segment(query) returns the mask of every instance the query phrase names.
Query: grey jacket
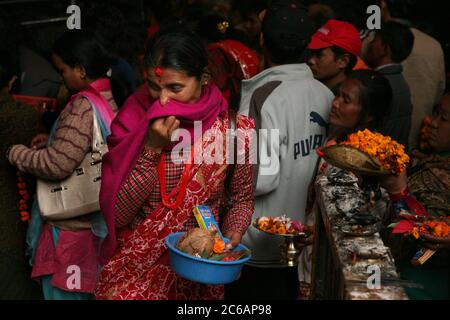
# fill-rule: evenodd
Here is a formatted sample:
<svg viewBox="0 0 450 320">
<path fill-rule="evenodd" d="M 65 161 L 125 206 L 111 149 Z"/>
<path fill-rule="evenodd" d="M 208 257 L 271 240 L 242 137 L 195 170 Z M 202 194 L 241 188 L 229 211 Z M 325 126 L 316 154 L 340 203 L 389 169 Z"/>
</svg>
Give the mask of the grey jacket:
<svg viewBox="0 0 450 320">
<path fill-rule="evenodd" d="M 259 164 L 256 169 L 257 175 L 255 199 L 255 208 L 253 219 L 263 216 L 279 216 L 284 215 L 301 222 L 305 222 L 305 211 L 308 187 L 313 175 L 318 156 L 314 150 L 322 145 L 326 137 L 326 128 L 332 101 L 334 97 L 331 91 L 319 81 L 315 80 L 309 67 L 305 64 L 292 64 L 274 67 L 266 70 L 251 79 L 242 82 L 242 96 L 240 106 L 240 113 L 254 118 L 257 129 L 277 130 L 265 135 L 262 131 L 259 135 Z M 251 264 L 259 266 L 280 266 L 280 253 L 278 237 L 263 234 L 250 226 L 242 242 L 253 250 L 253 257 Z"/>
</svg>

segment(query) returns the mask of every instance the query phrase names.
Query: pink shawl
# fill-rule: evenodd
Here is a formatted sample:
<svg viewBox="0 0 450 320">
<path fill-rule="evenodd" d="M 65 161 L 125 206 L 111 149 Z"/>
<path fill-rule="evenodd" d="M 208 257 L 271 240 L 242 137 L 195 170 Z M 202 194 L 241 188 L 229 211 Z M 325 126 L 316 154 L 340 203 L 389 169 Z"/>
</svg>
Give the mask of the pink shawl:
<svg viewBox="0 0 450 320">
<path fill-rule="evenodd" d="M 145 90 L 140 90 L 129 98 L 111 125 L 111 134 L 108 140 L 109 152 L 103 157 L 102 170 L 102 187 L 100 193 L 100 205 L 110 232 L 103 243 L 100 255 L 100 264 L 105 265 L 112 256 L 116 245 L 116 240 L 114 224 L 116 196 L 127 177 L 135 165 L 143 147 L 149 124 L 154 119 L 172 116 L 176 116 L 181 122 L 180 127 L 189 131 L 193 138 L 194 126 L 194 121 L 202 121 L 202 134 L 210 128 L 220 113 L 228 109 L 228 105 L 218 88 L 213 84 L 203 89 L 202 95 L 197 103 L 186 104 L 175 101 L 171 101 L 163 107 L 159 101 L 155 102 Z"/>
<path fill-rule="evenodd" d="M 91 83 L 87 88 L 71 97 L 71 102 L 80 97 L 84 97 L 88 99 L 91 103 L 100 117 L 109 132 L 109 130 L 111 123 L 115 116 L 114 112 L 108 102 L 101 96 L 100 92 L 109 92 L 112 90 L 110 84 L 110 80 L 106 78 L 101 78 Z M 69 102 L 67 106 L 71 105 Z"/>
</svg>

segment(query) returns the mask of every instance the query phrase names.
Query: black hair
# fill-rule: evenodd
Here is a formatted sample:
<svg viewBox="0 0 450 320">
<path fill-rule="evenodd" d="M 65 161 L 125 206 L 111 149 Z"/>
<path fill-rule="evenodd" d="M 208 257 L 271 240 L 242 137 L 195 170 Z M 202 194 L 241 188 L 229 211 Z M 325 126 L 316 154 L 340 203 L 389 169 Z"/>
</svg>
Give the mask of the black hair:
<svg viewBox="0 0 450 320">
<path fill-rule="evenodd" d="M 305 63 L 307 56 L 306 49 L 314 32 L 313 27 L 313 23 L 308 17 L 306 8 L 300 4 L 292 7 L 292 12 L 288 20 L 292 20 L 291 26 L 286 30 L 280 32 L 275 30 L 280 30 L 280 23 L 281 19 L 288 19 L 288 17 L 283 17 L 279 16 L 280 10 L 289 10 L 290 6 L 287 6 L 294 0 L 290 0 L 288 4 L 285 0 L 273 0 L 264 17 L 261 28 L 264 41 L 264 48 L 272 63 L 278 65 L 296 63 Z M 294 20 L 298 20 L 296 27 Z"/>
<path fill-rule="evenodd" d="M 359 123 L 363 124 L 367 123 L 369 118 L 373 118 L 367 128 L 371 130 L 379 130 L 389 109 L 392 101 L 392 89 L 388 80 L 381 74 L 372 70 L 355 70 L 347 76 L 347 80 L 352 79 L 356 80 L 360 87 L 360 104 L 362 109 Z"/>
<path fill-rule="evenodd" d="M 131 62 L 134 62 L 136 53 L 141 49 L 143 40 L 145 42 L 145 32 L 134 32 L 131 19 L 127 19 L 122 11 L 117 7 L 112 6 L 108 3 L 101 3 L 98 1 L 91 2 L 89 8 L 83 17 L 83 29 L 92 31 L 106 48 L 114 54 Z"/>
<path fill-rule="evenodd" d="M 404 61 L 411 53 L 413 48 L 414 42 L 414 36 L 409 27 L 399 23 L 392 21 L 390 21 L 383 24 L 381 29 L 376 31 L 379 35 L 383 43 L 390 48 L 391 54 L 391 59 L 396 63 L 400 63 Z"/>
<path fill-rule="evenodd" d="M 312 3 L 308 4 L 308 9 L 309 15 L 314 26 L 314 30 L 316 31 L 326 24 L 328 20 L 333 19 L 335 18 L 335 14 L 333 9 L 332 9 L 330 5 L 318 2 L 314 2 L 316 3 Z M 315 12 L 311 14 L 310 7 L 312 5 L 317 5 L 315 4 L 320 5 L 319 9 Z"/>
<path fill-rule="evenodd" d="M 293 41 L 289 43 L 279 43 L 281 41 L 273 40 L 269 37 L 264 37 L 264 45 L 265 49 L 269 55 L 272 63 L 279 65 L 285 64 L 302 63 L 306 61 L 306 48 L 309 43 L 310 39 L 306 40 Z"/>
<path fill-rule="evenodd" d="M 65 64 L 66 64 L 73 68 L 76 67 L 83 67 L 85 70 L 88 77 L 94 80 L 105 77 L 112 64 L 114 64 L 116 61 L 106 50 L 95 35 L 94 33 L 84 30 L 69 30 L 64 33 L 54 44 L 52 52 L 63 60 Z"/>
<path fill-rule="evenodd" d="M 147 19 L 152 16 L 159 24 L 160 22 L 161 29 L 176 24 L 194 24 L 205 14 L 207 9 L 205 5 L 198 1 L 193 2 L 186 0 L 143 0 L 144 8 L 144 13 Z"/>
<path fill-rule="evenodd" d="M 170 1 L 158 0 L 145 0 L 143 1 L 144 7 L 144 13 L 147 15 L 152 15 L 158 22 L 162 22 L 168 16 L 171 11 L 171 5 Z"/>
<path fill-rule="evenodd" d="M 73 68 L 78 67 L 83 67 L 87 75 L 90 79 L 95 80 L 106 77 L 109 70 L 118 63 L 117 58 L 110 54 L 98 39 L 94 33 L 86 30 L 67 30 L 54 44 L 52 53 L 61 58 L 64 63 Z M 131 93 L 127 84 L 119 78 L 117 74 L 113 73 L 110 79 L 113 96 L 119 108 Z"/>
<path fill-rule="evenodd" d="M 256 14 L 257 15 L 262 11 L 268 7 L 268 2 L 270 1 L 264 0 L 233 0 L 231 4 L 231 11 L 234 12 L 239 12 L 239 15 L 240 13 L 242 19 L 245 20 L 249 18 L 252 14 Z"/>
<path fill-rule="evenodd" d="M 200 81 L 205 69 L 208 65 L 208 57 L 206 48 L 199 36 L 191 32 L 178 32 L 170 32 L 158 35 L 152 43 L 148 45 L 145 55 L 145 63 L 146 67 L 155 67 L 170 68 L 185 73 L 191 77 L 195 77 Z"/>
<path fill-rule="evenodd" d="M 209 14 L 202 17 L 198 23 L 196 30 L 196 33 L 204 40 L 208 43 L 214 43 L 228 38 L 228 34 L 230 29 L 230 22 L 225 18 L 218 14 Z"/>
<path fill-rule="evenodd" d="M 413 20 L 415 17 L 415 5 L 417 4 L 417 0 L 385 0 L 385 2 L 389 11 L 390 15 L 394 18 L 398 18 L 408 20 Z"/>
<path fill-rule="evenodd" d="M 345 55 L 349 55 L 349 62 L 346 67 L 344 71 L 346 75 L 347 75 L 352 72 L 357 63 L 357 57 L 353 54 L 341 48 L 336 46 L 332 46 L 331 49 L 333 52 L 335 56 L 335 60 L 342 58 Z"/>
</svg>

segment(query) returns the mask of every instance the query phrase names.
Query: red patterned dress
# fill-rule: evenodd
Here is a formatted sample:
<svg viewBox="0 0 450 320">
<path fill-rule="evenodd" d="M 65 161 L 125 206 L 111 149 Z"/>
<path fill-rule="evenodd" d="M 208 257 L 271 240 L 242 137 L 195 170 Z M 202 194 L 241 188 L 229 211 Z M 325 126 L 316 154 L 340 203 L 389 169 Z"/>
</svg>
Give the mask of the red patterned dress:
<svg viewBox="0 0 450 320">
<path fill-rule="evenodd" d="M 137 299 L 154 300 L 223 299 L 223 286 L 207 286 L 180 278 L 170 268 L 167 249 L 164 243 L 165 237 L 171 233 L 190 230 L 196 225 L 192 210 L 195 206 L 205 204 L 210 206 L 221 224 L 222 232 L 233 231 L 243 234 L 250 224 L 254 206 L 253 189 L 253 165 L 248 162 L 251 158 L 248 140 L 237 144 L 246 147 L 240 152 L 245 152 L 246 164 L 236 164 L 230 186 L 232 205 L 230 211 L 219 219 L 219 210 L 226 200 L 225 191 L 225 179 L 228 166 L 223 164 L 202 164 L 192 166 L 192 179 L 188 185 L 182 206 L 178 209 L 172 210 L 162 205 L 160 185 L 157 167 L 162 155 L 143 150 L 135 166 L 117 195 L 116 206 L 116 226 L 121 229 L 118 233 L 118 248 L 113 258 L 104 268 L 96 292 L 97 299 Z M 172 163 L 169 154 L 166 158 L 166 177 L 167 185 L 166 192 L 170 197 L 176 188 L 184 169 L 184 165 Z M 219 117 L 210 130 L 224 133 L 228 127 L 228 115 L 225 111 Z M 254 129 L 253 122 L 248 118 L 239 116 L 236 124 L 239 129 Z M 208 139 L 203 138 L 203 151 L 215 138 Z"/>
</svg>

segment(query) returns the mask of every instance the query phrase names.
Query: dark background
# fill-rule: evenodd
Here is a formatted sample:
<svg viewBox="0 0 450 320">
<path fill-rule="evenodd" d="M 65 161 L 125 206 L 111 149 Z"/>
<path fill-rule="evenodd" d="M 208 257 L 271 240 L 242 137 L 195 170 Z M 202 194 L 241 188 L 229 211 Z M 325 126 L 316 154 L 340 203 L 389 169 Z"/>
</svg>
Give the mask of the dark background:
<svg viewBox="0 0 450 320">
<path fill-rule="evenodd" d="M 21 36 L 25 39 L 26 44 L 47 57 L 53 42 L 65 29 L 66 21 L 52 21 L 48 19 L 67 18 L 66 9 L 73 2 L 81 7 L 82 21 L 82 28 L 86 25 L 86 20 L 103 19 L 105 24 L 112 23 L 115 27 L 111 29 L 111 33 L 121 30 L 121 33 L 116 35 L 116 48 L 111 48 L 115 51 L 124 51 L 120 55 L 131 56 L 143 51 L 146 35 L 146 20 L 144 8 L 145 3 L 154 3 L 159 0 L 127 0 L 93 1 L 43 0 L 0 0 L 0 15 L 7 16 L 9 20 L 20 25 Z M 450 12 L 445 5 L 447 1 L 431 0 L 418 0 L 414 14 L 415 26 L 431 35 L 440 41 L 445 52 L 446 58 L 447 71 L 450 71 Z M 338 19 L 346 20 L 361 28 L 365 25 L 367 17 L 366 10 L 369 5 L 375 4 L 375 0 L 304 0 L 304 4 L 317 3 L 323 3 L 331 5 L 335 12 Z M 204 0 L 166 0 L 160 2 L 167 6 L 172 2 L 172 8 L 179 9 L 200 2 L 215 2 Z M 125 20 L 115 19 L 117 11 L 124 15 Z M 240 2 L 251 2 L 255 0 L 240 0 Z M 173 16 L 173 11 L 168 14 Z M 47 20 L 40 23 L 39 20 Z"/>
</svg>

